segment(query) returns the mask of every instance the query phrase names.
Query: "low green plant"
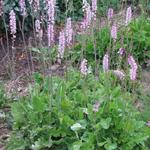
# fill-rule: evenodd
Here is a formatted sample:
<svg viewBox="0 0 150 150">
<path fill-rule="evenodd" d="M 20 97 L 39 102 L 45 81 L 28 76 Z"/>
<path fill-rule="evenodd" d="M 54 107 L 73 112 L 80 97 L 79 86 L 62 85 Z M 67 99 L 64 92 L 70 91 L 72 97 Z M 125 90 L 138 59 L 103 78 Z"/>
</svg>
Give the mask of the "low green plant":
<svg viewBox="0 0 150 150">
<path fill-rule="evenodd" d="M 132 98 L 130 93 L 124 92 L 123 93 L 121 87 L 117 84 L 115 77 L 110 73 L 105 74 L 100 72 L 99 79 L 97 79 L 91 74 L 84 77 L 77 71 L 73 70 L 69 70 L 67 76 L 67 80 L 55 76 L 50 79 L 42 76 L 36 75 L 36 83 L 34 88 L 30 88 L 31 95 L 17 102 L 12 104 L 13 130 L 7 146 L 7 150 L 27 149 L 40 150 L 44 149 L 63 150 L 90 150 L 101 149 L 112 150 L 116 149 L 131 150 L 140 149 L 146 150 L 145 142 L 149 136 L 147 133 L 148 129 L 146 127 L 144 122 L 138 119 L 139 113 L 132 105 Z"/>
<path fill-rule="evenodd" d="M 124 31 L 124 35 L 127 35 L 123 38 L 125 38 L 124 44 L 129 46 L 130 47 L 125 49 L 130 53 L 133 54 L 139 63 L 141 64 L 145 63 L 149 58 L 150 60 L 150 21 L 149 19 L 144 17 L 142 17 L 135 19 Z"/>
<path fill-rule="evenodd" d="M 95 28 L 93 32 L 94 33 L 87 33 L 91 35 L 89 36 L 86 34 L 81 35 L 77 36 L 77 43 L 73 48 L 70 52 L 69 50 L 69 52 L 72 57 L 72 61 L 78 62 L 82 56 L 83 54 L 84 56 L 84 57 L 88 59 L 90 65 L 95 66 L 95 62 L 94 60 L 96 55 L 96 59 L 100 61 L 98 62 L 103 62 L 101 61 L 106 51 L 110 44 L 110 32 L 108 27 L 106 26 L 100 30 Z M 95 53 L 96 51 L 96 54 Z"/>
</svg>

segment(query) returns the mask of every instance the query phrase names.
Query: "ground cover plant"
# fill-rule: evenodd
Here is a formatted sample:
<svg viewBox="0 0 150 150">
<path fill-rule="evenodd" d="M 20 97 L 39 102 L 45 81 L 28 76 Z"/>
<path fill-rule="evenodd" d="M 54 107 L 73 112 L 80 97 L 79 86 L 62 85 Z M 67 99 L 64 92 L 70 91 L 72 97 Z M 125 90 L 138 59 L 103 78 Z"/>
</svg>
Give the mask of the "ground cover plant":
<svg viewBox="0 0 150 150">
<path fill-rule="evenodd" d="M 145 90 L 150 89 L 146 82 L 150 81 L 147 76 L 144 82 L 142 77 L 150 63 L 150 33 L 150 21 L 147 12 L 147 6 L 149 2 L 137 1 L 99 0 L 85 0 L 81 1 L 77 0 L 66 1 L 56 0 L 34 0 L 4 1 L 0 0 L 0 16 L 3 34 L 0 40 L 0 45 L 5 56 L 2 60 L 1 71 L 5 67 L 4 75 L 11 82 L 3 81 L 4 88 L 0 88 L 0 125 L 6 123 L 6 127 L 10 129 L 9 136 L 0 136 L 0 143 L 6 139 L 5 144 L 5 149 L 10 150 L 42 150 L 46 149 L 55 150 L 105 150 L 148 150 L 150 139 L 150 116 L 148 107 L 149 103 L 149 93 Z"/>
</svg>

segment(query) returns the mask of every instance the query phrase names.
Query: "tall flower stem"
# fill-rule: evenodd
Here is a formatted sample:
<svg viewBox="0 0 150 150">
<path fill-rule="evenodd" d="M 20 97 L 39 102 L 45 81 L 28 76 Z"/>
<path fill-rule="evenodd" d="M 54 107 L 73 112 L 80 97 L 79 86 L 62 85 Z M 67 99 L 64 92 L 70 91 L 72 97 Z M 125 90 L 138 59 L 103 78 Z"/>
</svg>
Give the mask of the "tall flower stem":
<svg viewBox="0 0 150 150">
<path fill-rule="evenodd" d="M 33 74 L 32 73 L 32 71 L 30 65 L 30 61 L 28 56 L 28 52 L 25 39 L 24 30 L 25 16 L 23 16 L 22 24 L 19 22 L 20 29 L 22 36 L 24 47 L 26 54 L 27 59 L 27 63 L 29 71 L 29 75 Z M 31 58 L 30 57 L 30 59 L 31 59 Z"/>
<path fill-rule="evenodd" d="M 96 45 L 96 41 L 94 37 L 94 24 L 92 24 L 92 38 L 94 50 L 95 64 L 95 76 L 96 76 L 98 72 L 97 61 L 97 52 Z"/>
<path fill-rule="evenodd" d="M 15 43 L 17 29 L 16 24 L 16 15 L 14 11 L 15 10 L 11 10 L 9 14 L 9 25 L 11 33 L 12 43 L 12 78 L 15 79 L 16 78 L 15 65 L 15 53 L 16 51 L 14 43 Z"/>
<path fill-rule="evenodd" d="M 4 13 L 2 17 L 3 21 L 5 30 L 6 40 L 7 49 L 8 55 L 9 64 L 10 74 L 8 70 L 8 73 L 9 77 L 11 78 L 12 77 L 12 73 L 13 71 L 11 66 L 13 66 L 9 63 L 11 63 L 11 57 L 10 59 L 11 54 L 9 44 L 8 32 L 7 25 L 5 20 L 5 16 Z"/>
</svg>

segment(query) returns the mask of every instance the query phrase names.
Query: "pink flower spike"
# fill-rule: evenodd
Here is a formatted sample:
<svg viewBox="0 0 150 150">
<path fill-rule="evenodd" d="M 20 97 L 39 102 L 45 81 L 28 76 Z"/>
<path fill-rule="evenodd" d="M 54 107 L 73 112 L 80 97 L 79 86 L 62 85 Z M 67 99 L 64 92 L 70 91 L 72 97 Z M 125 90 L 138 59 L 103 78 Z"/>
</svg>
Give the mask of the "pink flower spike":
<svg viewBox="0 0 150 150">
<path fill-rule="evenodd" d="M 113 25 L 111 29 L 111 36 L 114 40 L 115 42 L 117 38 L 117 29 L 116 25 Z"/>
<path fill-rule="evenodd" d="M 108 11 L 107 16 L 108 20 L 111 20 L 113 17 L 114 12 L 112 8 L 109 8 Z"/>
<path fill-rule="evenodd" d="M 124 48 L 120 48 L 118 52 L 120 56 L 123 56 L 125 52 L 125 49 Z"/>
<path fill-rule="evenodd" d="M 54 42 L 54 25 L 52 24 L 48 24 L 47 33 L 48 42 L 48 46 L 51 47 Z"/>
<path fill-rule="evenodd" d="M 109 69 L 109 58 L 108 54 L 105 54 L 104 58 L 103 56 L 103 68 L 104 72 L 107 72 Z"/>
<path fill-rule="evenodd" d="M 134 56 L 129 55 L 128 58 L 128 63 L 130 66 L 131 67 L 130 72 L 130 79 L 134 81 L 135 79 L 136 81 L 137 71 L 138 67 L 133 57 Z"/>
<path fill-rule="evenodd" d="M 48 0 L 47 3 L 48 11 L 47 9 L 48 18 L 48 22 L 52 24 L 54 24 L 55 20 L 55 10 L 56 0 Z"/>
<path fill-rule="evenodd" d="M 100 104 L 101 103 L 97 101 L 93 106 L 93 112 L 98 112 L 99 110 Z"/>
<path fill-rule="evenodd" d="M 126 26 L 131 22 L 132 18 L 132 11 L 131 7 L 129 7 L 127 8 L 126 17 L 125 24 Z"/>
<path fill-rule="evenodd" d="M 86 75 L 88 74 L 87 61 L 86 59 L 83 59 L 82 63 L 81 61 L 80 70 L 81 74 Z"/>
<path fill-rule="evenodd" d="M 16 15 L 14 11 L 12 9 L 11 12 L 9 14 L 10 16 L 9 17 L 10 21 L 9 22 L 11 34 L 12 34 L 15 39 L 16 29 Z"/>
<path fill-rule="evenodd" d="M 84 18 L 81 24 L 82 24 L 81 27 L 81 28 L 85 30 L 87 28 L 90 26 L 92 19 L 92 15 L 93 15 L 90 4 L 89 3 L 88 4 L 86 0 L 84 1 L 83 10 L 85 14 Z"/>
<path fill-rule="evenodd" d="M 92 11 L 95 12 L 97 11 L 97 0 L 92 0 Z"/>
<path fill-rule="evenodd" d="M 65 40 L 65 35 L 64 31 L 61 31 L 60 33 L 59 40 L 58 53 L 58 58 L 62 58 L 61 59 L 64 57 L 65 45 L 66 41 Z"/>
<path fill-rule="evenodd" d="M 134 56 L 129 55 L 128 58 L 128 63 L 131 67 L 133 70 L 137 70 L 138 68 L 138 67 L 133 57 Z"/>
<path fill-rule="evenodd" d="M 133 81 L 135 81 L 137 76 L 137 70 L 136 70 L 132 68 L 130 70 L 130 79 Z"/>
<path fill-rule="evenodd" d="M 26 10 L 25 0 L 19 0 L 20 9 L 22 16 L 26 16 L 27 15 Z"/>
<path fill-rule="evenodd" d="M 69 18 L 67 19 L 66 28 L 66 40 L 67 46 L 70 46 L 72 41 L 73 36 L 73 32 L 72 25 L 71 18 Z"/>
<path fill-rule="evenodd" d="M 113 72 L 120 80 L 124 80 L 125 79 L 125 75 L 122 71 L 118 70 L 114 70 Z"/>
<path fill-rule="evenodd" d="M 97 0 L 92 0 L 92 11 L 94 20 L 96 20 L 96 16 L 97 6 Z"/>
</svg>

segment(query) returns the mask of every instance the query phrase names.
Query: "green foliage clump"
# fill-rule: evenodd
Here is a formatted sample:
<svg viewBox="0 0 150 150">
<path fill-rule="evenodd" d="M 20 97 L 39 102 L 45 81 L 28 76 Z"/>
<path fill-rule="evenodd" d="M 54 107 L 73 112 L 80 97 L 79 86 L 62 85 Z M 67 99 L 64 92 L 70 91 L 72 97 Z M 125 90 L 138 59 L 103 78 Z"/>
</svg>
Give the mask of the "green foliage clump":
<svg viewBox="0 0 150 150">
<path fill-rule="evenodd" d="M 107 26 L 103 28 L 99 30 L 100 29 L 93 29 L 93 33 L 87 33 L 91 35 L 89 36 L 86 34 L 81 35 L 77 36 L 77 43 L 69 53 L 71 53 L 72 59 L 72 61 L 76 61 L 74 62 L 81 61 L 78 59 L 84 55 L 85 58 L 87 58 L 90 65 L 95 66 L 95 62 L 94 60 L 96 55 L 96 59 L 100 61 L 98 62 L 103 62 L 101 61 L 103 57 L 107 50 L 107 49 L 110 45 L 111 40 L 110 35 L 110 30 Z"/>
<path fill-rule="evenodd" d="M 149 19 L 144 17 L 140 17 L 140 18 L 135 19 L 129 26 L 126 30 L 125 32 L 127 33 L 126 31 L 128 30 L 128 32 L 127 36 L 125 38 L 126 42 L 132 44 L 132 45 L 128 51 L 133 54 L 138 61 L 139 63 L 143 63 L 148 59 L 150 59 L 150 21 Z"/>
<path fill-rule="evenodd" d="M 88 150 L 103 149 L 109 150 L 122 149 L 124 150 L 147 149 L 144 143 L 148 138 L 147 129 L 144 122 L 138 119 L 138 113 L 132 105 L 130 93 L 122 92 L 120 85 L 115 84 L 115 77 L 110 73 L 106 74 L 100 73 L 99 78 L 97 81 L 91 73 L 86 77 L 81 77 L 80 73 L 72 70 L 67 73 L 67 80 L 57 77 L 47 78 L 45 79 L 41 76 L 36 76 L 36 86 L 30 89 L 31 91 L 31 95 L 22 100 L 12 104 L 13 130 L 6 150 L 27 149 L 39 150 L 47 148 L 55 150 Z M 100 104 L 95 112 L 93 108 L 95 104 Z M 50 89 L 51 93 L 48 93 Z"/>
</svg>

